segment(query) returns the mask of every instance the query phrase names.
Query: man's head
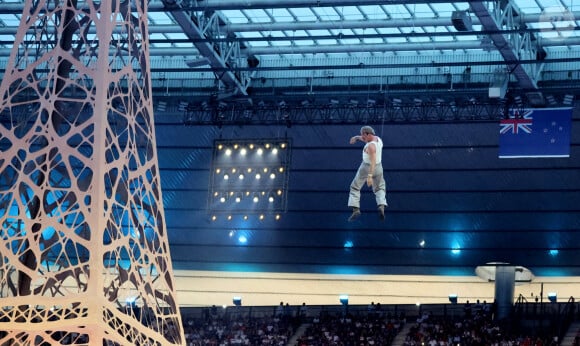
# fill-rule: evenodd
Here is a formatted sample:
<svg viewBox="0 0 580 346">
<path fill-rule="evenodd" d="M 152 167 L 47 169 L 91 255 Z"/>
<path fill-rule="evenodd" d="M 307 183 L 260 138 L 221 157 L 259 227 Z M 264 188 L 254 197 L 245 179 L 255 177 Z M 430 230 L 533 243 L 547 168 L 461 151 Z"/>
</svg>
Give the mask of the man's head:
<svg viewBox="0 0 580 346">
<path fill-rule="evenodd" d="M 375 135 L 375 133 L 374 129 L 370 126 L 363 126 L 360 131 L 362 135 L 363 134 L 366 134 Z"/>
<path fill-rule="evenodd" d="M 373 128 L 369 126 L 363 126 L 360 131 L 363 141 L 367 142 L 371 140 L 374 138 L 375 132 Z"/>
</svg>

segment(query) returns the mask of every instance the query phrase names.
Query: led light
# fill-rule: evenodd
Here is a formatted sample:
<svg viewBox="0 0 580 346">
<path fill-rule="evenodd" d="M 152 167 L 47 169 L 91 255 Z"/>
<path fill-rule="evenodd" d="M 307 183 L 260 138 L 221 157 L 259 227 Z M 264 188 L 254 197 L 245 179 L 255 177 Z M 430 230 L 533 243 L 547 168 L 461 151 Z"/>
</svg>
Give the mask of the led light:
<svg viewBox="0 0 580 346">
<path fill-rule="evenodd" d="M 244 215 L 243 218 L 243 220 L 248 220 L 248 216 L 246 215 Z"/>
<path fill-rule="evenodd" d="M 219 168 L 216 169 L 216 174 L 219 174 L 221 171 L 221 169 Z"/>
<path fill-rule="evenodd" d="M 266 167 L 264 167 L 263 170 L 264 173 L 267 173 L 268 172 L 268 168 Z"/>
<path fill-rule="evenodd" d="M 281 143 L 280 146 L 283 150 L 284 149 L 286 148 L 286 143 Z"/>
<path fill-rule="evenodd" d="M 276 214 L 275 219 L 276 220 L 280 220 L 281 217 L 280 214 Z"/>
<path fill-rule="evenodd" d="M 244 175 L 242 174 L 239 175 L 239 180 L 243 180 L 244 179 Z"/>
<path fill-rule="evenodd" d="M 224 174 L 223 178 L 224 180 L 228 180 L 229 179 L 229 175 L 228 174 Z"/>
<path fill-rule="evenodd" d="M 231 221 L 232 219 L 232 215 L 228 215 L 227 218 L 228 221 Z"/>
<path fill-rule="evenodd" d="M 255 179 L 259 180 L 260 178 L 261 180 L 261 176 L 258 172 L 255 176 Z"/>
<path fill-rule="evenodd" d="M 273 196 L 269 196 L 268 202 L 269 201 L 271 203 L 275 202 L 274 201 L 274 197 Z"/>
<path fill-rule="evenodd" d="M 274 177 L 276 177 L 274 173 L 271 173 L 270 175 L 270 179 L 272 179 L 272 180 L 276 178 Z"/>
<path fill-rule="evenodd" d="M 281 167 L 277 170 L 281 173 L 285 172 L 284 171 L 284 167 Z"/>
<path fill-rule="evenodd" d="M 264 214 L 260 214 L 259 219 L 260 220 L 264 220 L 264 216 L 265 218 Z"/>
<path fill-rule="evenodd" d="M 218 145 L 218 150 L 222 150 L 223 149 L 223 145 L 221 144 Z"/>
<path fill-rule="evenodd" d="M 278 149 L 277 148 L 273 148 L 272 150 L 272 154 L 274 154 L 274 155 L 278 153 Z"/>
<path fill-rule="evenodd" d="M 254 203 L 258 203 L 259 202 L 259 198 L 258 195 L 254 195 L 253 200 Z"/>
<path fill-rule="evenodd" d="M 241 155 L 245 156 L 247 154 L 247 150 L 244 148 L 242 148 L 240 152 Z"/>
<path fill-rule="evenodd" d="M 212 221 L 216 221 L 217 220 L 217 216 L 215 215 L 214 215 L 211 217 Z"/>
<path fill-rule="evenodd" d="M 263 153 L 263 149 L 261 148 L 260 147 L 257 151 L 258 156 L 259 155 L 262 155 Z"/>
<path fill-rule="evenodd" d="M 232 153 L 231 149 L 227 148 L 229 149 L 226 149 L 225 153 L 227 156 L 231 156 L 231 152 Z"/>
</svg>

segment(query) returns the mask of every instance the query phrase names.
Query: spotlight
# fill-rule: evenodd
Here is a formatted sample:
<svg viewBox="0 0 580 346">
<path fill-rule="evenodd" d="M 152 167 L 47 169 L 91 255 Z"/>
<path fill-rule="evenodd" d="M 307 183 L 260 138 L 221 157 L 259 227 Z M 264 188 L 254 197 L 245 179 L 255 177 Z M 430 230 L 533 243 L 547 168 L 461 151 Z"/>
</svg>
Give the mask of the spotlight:
<svg viewBox="0 0 580 346">
<path fill-rule="evenodd" d="M 259 201 L 259 197 L 258 194 L 254 194 L 253 198 L 253 202 L 256 203 L 260 202 Z"/>
<path fill-rule="evenodd" d="M 233 299 L 233 304 L 236 306 L 241 306 L 242 304 L 242 298 L 238 296 L 234 296 Z"/>
<path fill-rule="evenodd" d="M 549 292 L 547 295 L 550 302 L 555 303 L 557 302 L 557 293 L 555 292 Z"/>
<path fill-rule="evenodd" d="M 348 295 L 340 295 L 339 298 L 339 300 L 341 304 L 346 306 L 347 305 L 348 305 L 349 298 Z"/>
<path fill-rule="evenodd" d="M 159 101 L 157 105 L 157 111 L 160 112 L 165 112 L 167 107 L 167 103 L 164 101 Z"/>
<path fill-rule="evenodd" d="M 187 109 L 189 104 L 187 103 L 189 102 L 181 101 L 180 101 L 178 106 L 178 110 L 182 112 L 183 112 Z"/>
<path fill-rule="evenodd" d="M 448 298 L 450 302 L 450 303 L 455 304 L 457 304 L 458 298 L 457 294 L 450 294 Z"/>
</svg>

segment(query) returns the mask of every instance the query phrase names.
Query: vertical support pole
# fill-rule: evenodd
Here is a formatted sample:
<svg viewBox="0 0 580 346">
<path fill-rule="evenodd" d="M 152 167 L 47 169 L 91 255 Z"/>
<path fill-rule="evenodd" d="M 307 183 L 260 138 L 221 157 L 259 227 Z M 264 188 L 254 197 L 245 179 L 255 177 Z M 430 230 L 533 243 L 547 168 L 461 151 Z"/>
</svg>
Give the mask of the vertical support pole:
<svg viewBox="0 0 580 346">
<path fill-rule="evenodd" d="M 515 280 L 515 266 L 503 265 L 496 266 L 495 279 L 495 297 L 496 319 L 500 320 L 504 320 L 511 317 L 513 311 Z"/>
</svg>

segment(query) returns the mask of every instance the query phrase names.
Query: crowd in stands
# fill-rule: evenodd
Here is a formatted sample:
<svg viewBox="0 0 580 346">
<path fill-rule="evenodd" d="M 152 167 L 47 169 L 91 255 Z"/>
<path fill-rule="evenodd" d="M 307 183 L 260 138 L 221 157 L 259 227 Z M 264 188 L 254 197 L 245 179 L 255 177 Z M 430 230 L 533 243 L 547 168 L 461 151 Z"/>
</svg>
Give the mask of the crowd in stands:
<svg viewBox="0 0 580 346">
<path fill-rule="evenodd" d="M 260 317 L 253 317 L 242 315 L 235 315 L 229 318 L 220 313 L 218 308 L 214 306 L 211 308 L 203 319 L 188 318 L 184 316 L 184 330 L 186 341 L 188 346 L 199 346 L 252 345 L 274 345 L 285 346 L 300 324 L 300 311 L 296 314 L 291 310 L 289 305 L 284 306 L 282 302 L 272 316 Z"/>
<path fill-rule="evenodd" d="M 335 346 L 346 345 L 344 346 L 390 345 L 396 335 L 397 335 L 405 321 L 404 315 L 397 317 L 383 313 L 372 304 L 373 308 L 365 314 L 352 314 L 347 311 L 341 316 L 326 315 L 313 318 L 312 321 L 301 337 L 297 341 L 296 346 Z"/>
<path fill-rule="evenodd" d="M 187 346 L 265 345 L 294 346 L 389 346 L 402 330 L 406 331 L 397 338 L 406 346 L 549 346 L 558 344 L 556 338 L 548 337 L 543 338 L 526 336 L 494 321 L 492 305 L 478 302 L 474 304 L 466 303 L 462 312 L 455 314 L 434 314 L 428 311 L 423 311 L 409 320 L 404 312 L 384 311 L 380 304 L 371 303 L 366 311 L 359 309 L 352 313 L 347 306 L 333 312 L 310 313 L 305 303 L 300 306 L 292 307 L 282 302 L 276 307 L 271 307 L 271 312 L 258 317 L 245 314 L 236 315 L 234 309 L 228 315 L 214 306 L 201 318 L 190 318 L 183 316 Z"/>
<path fill-rule="evenodd" d="M 532 337 L 513 332 L 510 328 L 500 326 L 493 318 L 493 312 L 490 305 L 485 302 L 481 304 L 479 300 L 473 306 L 468 300 L 464 307 L 464 314 L 462 318 L 452 318 L 440 316 L 435 316 L 428 312 L 423 313 L 409 330 L 405 340 L 404 346 L 449 346 L 453 345 L 470 346 L 544 346 L 557 345 L 557 339 L 551 338 L 543 339 L 539 337 Z"/>
</svg>

